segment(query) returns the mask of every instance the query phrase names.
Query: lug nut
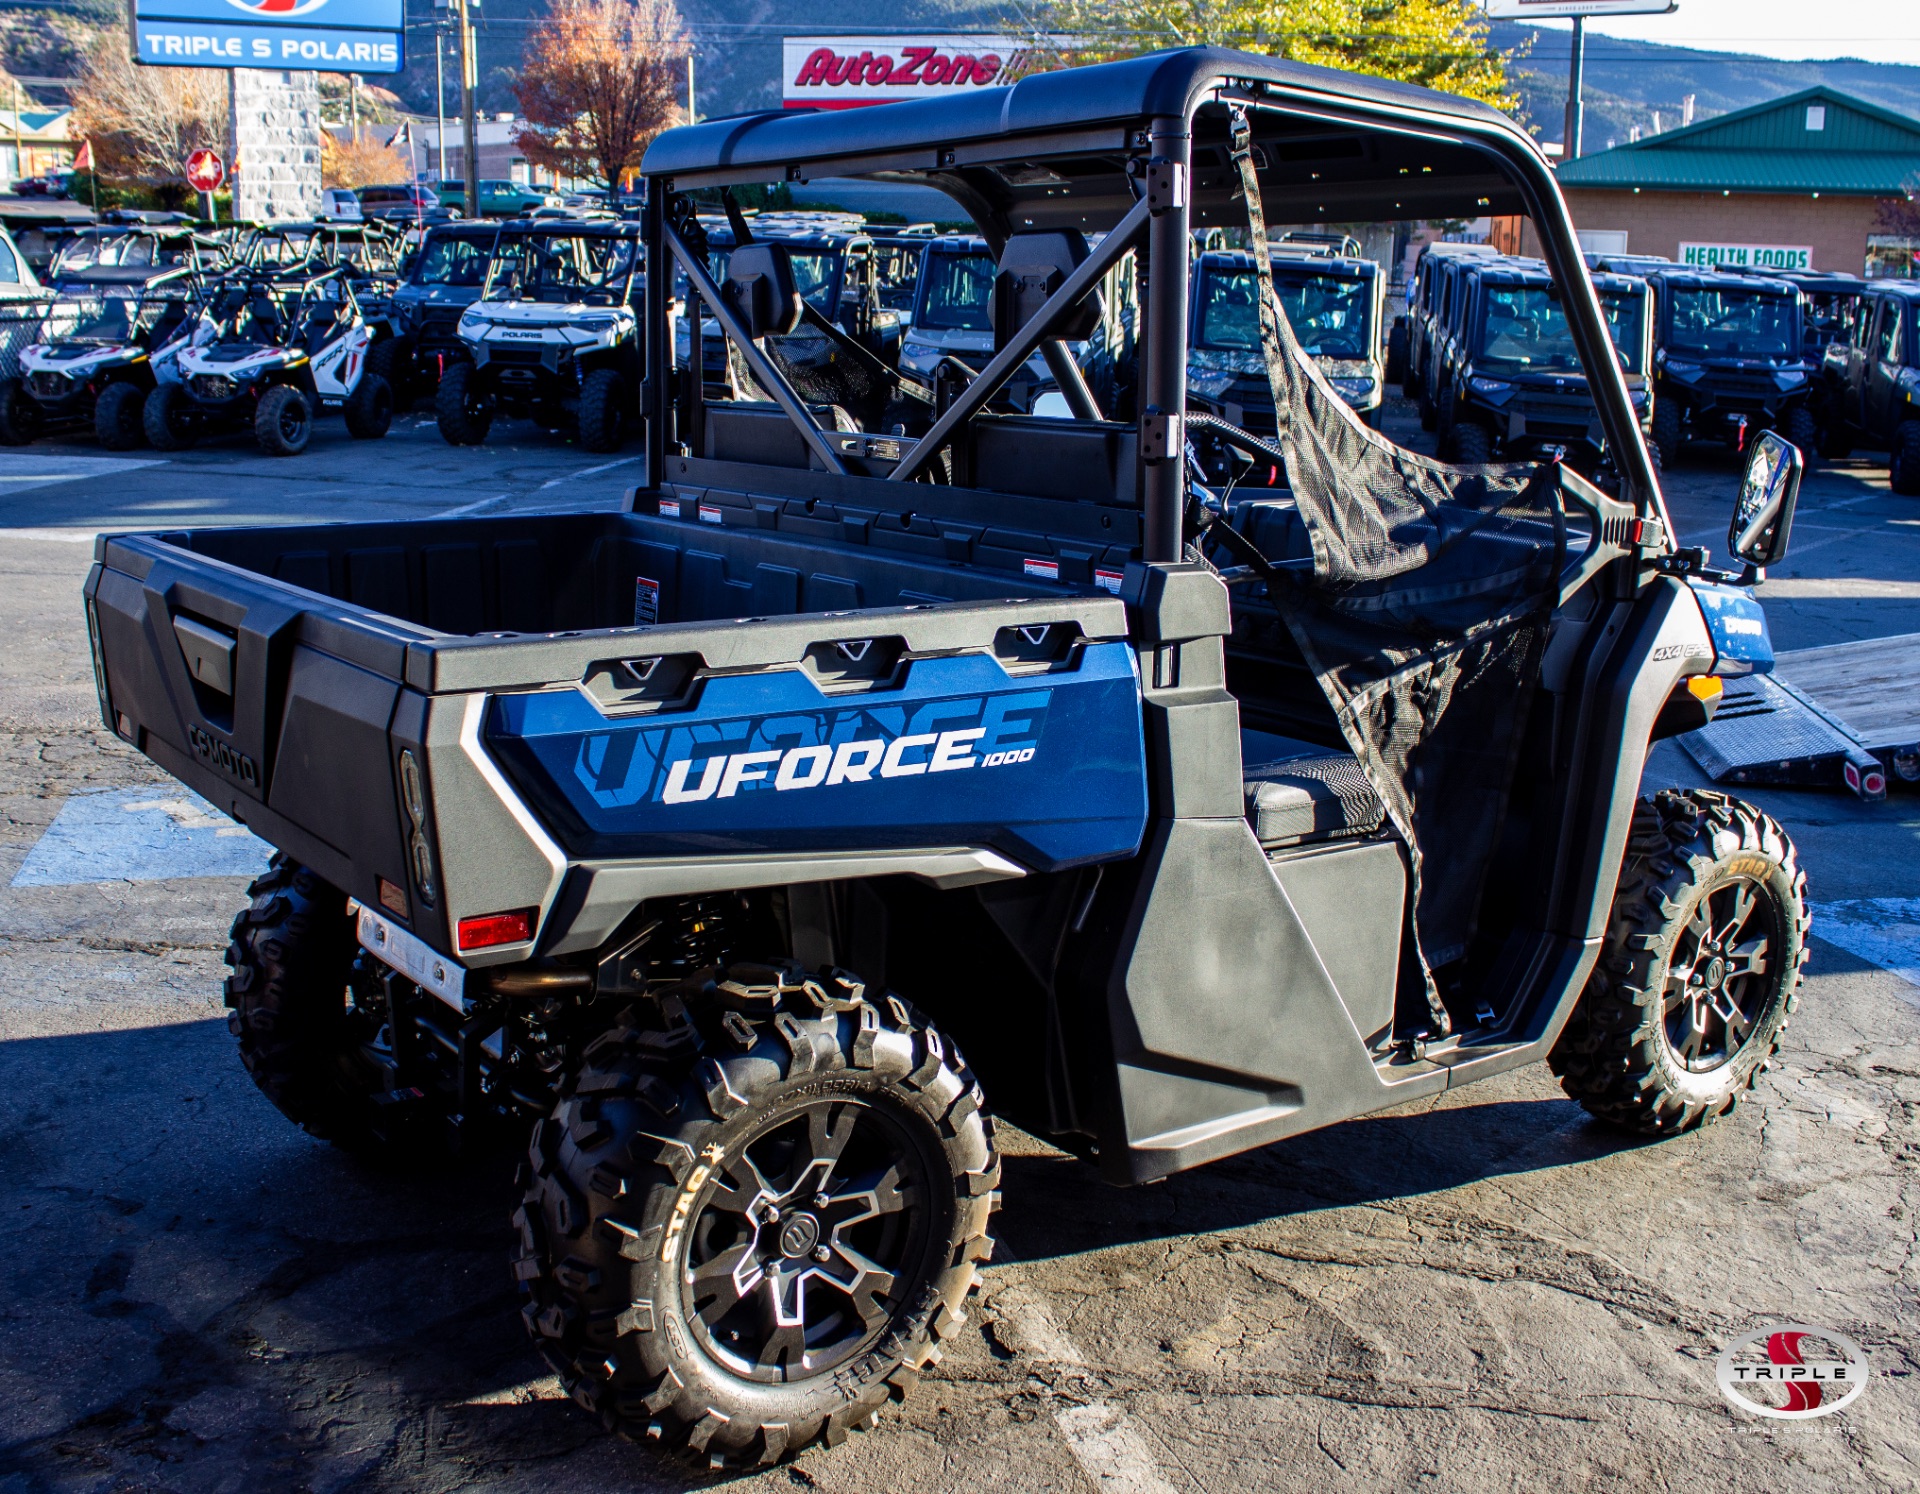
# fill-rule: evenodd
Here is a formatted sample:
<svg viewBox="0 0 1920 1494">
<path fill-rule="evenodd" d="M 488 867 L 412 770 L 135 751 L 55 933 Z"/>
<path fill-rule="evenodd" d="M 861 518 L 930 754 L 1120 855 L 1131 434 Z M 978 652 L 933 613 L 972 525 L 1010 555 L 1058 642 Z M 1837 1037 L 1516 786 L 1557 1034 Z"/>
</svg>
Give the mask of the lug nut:
<svg viewBox="0 0 1920 1494">
<path fill-rule="evenodd" d="M 813 1202 L 813 1206 L 818 1209 L 824 1209 L 828 1207 L 831 1201 L 828 1195 L 824 1193 L 817 1193 L 814 1197 Z"/>
<path fill-rule="evenodd" d="M 817 1262 L 824 1263 L 830 1260 L 831 1256 L 831 1252 L 829 1248 L 823 1245 L 814 1249 L 813 1256 Z"/>
</svg>

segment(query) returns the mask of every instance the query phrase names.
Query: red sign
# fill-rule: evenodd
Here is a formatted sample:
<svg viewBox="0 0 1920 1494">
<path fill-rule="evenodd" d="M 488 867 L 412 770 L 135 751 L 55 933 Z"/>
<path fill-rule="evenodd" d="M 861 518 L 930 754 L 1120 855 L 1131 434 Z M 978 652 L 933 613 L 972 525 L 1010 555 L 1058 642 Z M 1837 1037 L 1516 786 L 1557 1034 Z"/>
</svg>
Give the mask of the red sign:
<svg viewBox="0 0 1920 1494">
<path fill-rule="evenodd" d="M 196 190 L 203 193 L 212 193 L 222 185 L 225 179 L 225 170 L 219 155 L 211 149 L 201 148 L 193 151 L 187 161 L 186 174 L 189 184 Z"/>
<path fill-rule="evenodd" d="M 785 37 L 783 100 L 787 107 L 841 108 L 1012 83 L 1025 70 L 1032 48 L 1031 40 L 993 35 L 903 36 L 882 37 Z"/>
</svg>

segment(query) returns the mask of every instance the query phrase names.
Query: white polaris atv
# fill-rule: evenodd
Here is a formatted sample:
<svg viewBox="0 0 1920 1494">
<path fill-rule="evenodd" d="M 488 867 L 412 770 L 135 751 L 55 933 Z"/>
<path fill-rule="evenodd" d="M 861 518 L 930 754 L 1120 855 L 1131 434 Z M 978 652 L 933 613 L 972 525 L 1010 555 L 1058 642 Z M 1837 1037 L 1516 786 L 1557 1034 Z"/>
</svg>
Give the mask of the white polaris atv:
<svg viewBox="0 0 1920 1494">
<path fill-rule="evenodd" d="M 191 445 L 201 434 L 250 425 L 261 450 L 272 455 L 295 456 L 309 445 L 314 417 L 323 409 L 340 408 L 349 434 L 358 440 L 384 437 L 392 422 L 393 394 L 386 380 L 368 368 L 368 352 L 375 333 L 366 323 L 354 293 L 351 266 L 339 264 L 311 276 L 231 285 L 204 314 L 178 361 L 181 380 L 157 385 L 144 406 L 144 431 L 154 448 L 174 451 Z"/>
<path fill-rule="evenodd" d="M 576 429 L 582 447 L 599 453 L 618 450 L 637 413 L 637 393 L 643 373 L 636 304 L 643 290 L 639 225 L 610 219 L 575 221 L 530 220 L 503 227 L 481 297 L 462 314 L 457 332 L 472 361 L 447 366 L 435 399 L 441 436 L 452 446 L 483 444 L 496 414 L 532 419 L 551 430 Z"/>
<path fill-rule="evenodd" d="M 213 240 L 188 230 L 134 230 L 90 228 L 64 247 L 51 272 L 55 295 L 33 341 L 19 352 L 19 378 L 0 381 L 0 444 L 24 445 L 48 433 L 90 428 L 108 450 L 130 450 L 143 444 L 142 409 L 148 393 L 157 383 L 178 380 L 177 357 L 192 329 L 204 271 L 217 265 L 223 250 Z"/>
</svg>

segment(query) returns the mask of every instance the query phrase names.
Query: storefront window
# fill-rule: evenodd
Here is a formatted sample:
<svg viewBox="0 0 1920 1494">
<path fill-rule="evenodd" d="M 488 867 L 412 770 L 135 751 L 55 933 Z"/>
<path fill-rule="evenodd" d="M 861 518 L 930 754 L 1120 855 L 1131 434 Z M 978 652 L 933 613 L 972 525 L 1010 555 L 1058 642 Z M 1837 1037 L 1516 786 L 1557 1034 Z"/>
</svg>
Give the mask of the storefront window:
<svg viewBox="0 0 1920 1494">
<path fill-rule="evenodd" d="M 1892 278 L 1909 279 L 1920 278 L 1920 238 L 1877 235 L 1868 238 L 1866 278 Z"/>
</svg>

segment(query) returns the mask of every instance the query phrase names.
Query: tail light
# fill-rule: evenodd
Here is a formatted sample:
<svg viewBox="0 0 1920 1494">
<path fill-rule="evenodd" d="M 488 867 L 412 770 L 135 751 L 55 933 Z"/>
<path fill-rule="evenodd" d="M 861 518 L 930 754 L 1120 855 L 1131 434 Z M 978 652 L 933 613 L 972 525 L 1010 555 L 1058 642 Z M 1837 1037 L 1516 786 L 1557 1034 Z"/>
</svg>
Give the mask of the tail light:
<svg viewBox="0 0 1920 1494">
<path fill-rule="evenodd" d="M 460 919 L 457 928 L 457 943 L 460 951 L 465 952 L 531 941 L 536 910 L 527 908 Z"/>
</svg>

